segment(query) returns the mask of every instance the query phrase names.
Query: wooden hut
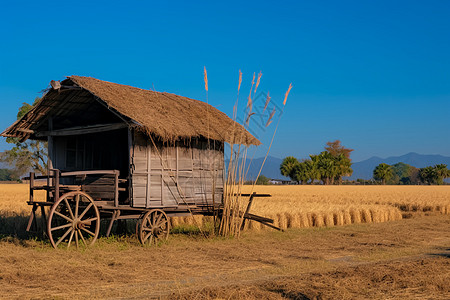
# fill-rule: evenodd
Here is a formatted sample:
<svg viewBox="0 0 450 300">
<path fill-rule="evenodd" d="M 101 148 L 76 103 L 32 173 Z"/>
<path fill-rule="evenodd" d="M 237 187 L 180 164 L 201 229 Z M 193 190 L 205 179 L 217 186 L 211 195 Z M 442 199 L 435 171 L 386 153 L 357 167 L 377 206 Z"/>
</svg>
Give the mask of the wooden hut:
<svg viewBox="0 0 450 300">
<path fill-rule="evenodd" d="M 71 76 L 61 82 L 51 81 L 51 87 L 35 107 L 1 134 L 6 137 L 19 137 L 22 141 L 29 139 L 48 141 L 49 168 L 69 172 L 74 171 L 117 170 L 111 176 L 118 176 L 125 188 L 112 189 L 102 188 L 102 182 L 97 179 L 97 184 L 83 184 L 81 188 L 105 206 L 129 206 L 135 208 L 160 208 L 185 209 L 187 205 L 193 210 L 200 211 L 212 205 L 219 205 L 222 201 L 224 178 L 224 143 L 256 145 L 261 143 L 240 125 L 212 106 L 200 101 L 164 92 L 157 92 L 104 81 L 88 77 Z"/>
</svg>

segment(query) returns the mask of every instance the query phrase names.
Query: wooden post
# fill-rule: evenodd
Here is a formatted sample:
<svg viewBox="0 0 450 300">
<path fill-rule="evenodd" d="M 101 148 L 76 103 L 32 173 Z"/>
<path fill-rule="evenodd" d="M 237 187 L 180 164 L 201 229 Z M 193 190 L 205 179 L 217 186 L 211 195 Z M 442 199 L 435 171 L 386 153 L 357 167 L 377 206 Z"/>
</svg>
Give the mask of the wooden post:
<svg viewBox="0 0 450 300">
<path fill-rule="evenodd" d="M 53 170 L 55 173 L 55 191 L 54 200 L 57 201 L 55 200 L 59 199 L 59 185 L 60 175 L 60 171 L 57 169 Z"/>
<path fill-rule="evenodd" d="M 250 197 L 249 200 L 248 205 L 244 214 L 242 223 L 241 228 L 242 231 L 244 229 L 246 218 L 245 220 L 245 215 L 249 213 L 249 211 L 250 211 L 254 196 L 256 195 L 256 192 L 253 192 Z"/>
<path fill-rule="evenodd" d="M 34 172 L 30 172 L 30 194 L 29 201 L 32 202 L 33 202 L 34 198 L 34 180 L 35 174 Z"/>
<path fill-rule="evenodd" d="M 53 179 L 51 176 L 51 171 L 53 168 L 53 139 L 52 135 L 47 137 L 48 141 L 48 151 L 47 172 L 47 185 L 48 187 L 53 186 Z M 48 128 L 50 131 L 53 130 L 53 120 L 51 114 L 48 119 Z M 46 195 L 47 193 L 47 201 L 49 201 L 50 197 L 50 190 L 48 189 Z M 55 195 L 51 195 L 54 197 L 55 199 Z"/>
<path fill-rule="evenodd" d="M 54 160 L 53 153 L 53 138 L 52 136 L 48 136 L 48 161 L 47 165 L 48 169 L 48 174 L 52 168 L 53 170 L 53 158 Z M 49 131 L 53 130 L 53 121 L 52 116 L 49 116 L 48 121 L 48 127 Z"/>
<path fill-rule="evenodd" d="M 132 127 L 129 127 L 128 132 L 128 159 L 129 163 L 128 184 L 129 188 L 128 189 L 129 194 L 128 192 L 129 201 L 131 206 L 133 205 L 132 196 L 132 184 L 133 164 L 133 132 L 131 128 Z"/>
<path fill-rule="evenodd" d="M 29 232 L 33 223 L 33 219 L 34 220 L 36 219 L 36 215 L 35 213 L 37 208 L 37 204 L 33 203 L 32 211 L 30 216 L 29 219 L 27 226 L 26 231 Z M 35 222 L 36 230 L 37 228 L 36 222 L 37 224 L 36 220 Z"/>
<path fill-rule="evenodd" d="M 151 197 L 150 193 L 151 183 L 151 153 L 152 145 L 147 141 L 146 145 L 147 161 L 147 182 L 146 201 L 146 208 L 149 208 L 151 203 Z"/>
<path fill-rule="evenodd" d="M 115 175 L 114 182 L 114 203 L 115 207 L 118 207 L 119 205 L 119 185 L 118 187 L 119 179 L 119 174 L 118 171 Z"/>
<path fill-rule="evenodd" d="M 42 228 L 44 235 L 47 231 L 47 220 L 46 216 L 45 207 L 44 205 L 39 206 L 41 207 L 42 223 Z"/>
</svg>

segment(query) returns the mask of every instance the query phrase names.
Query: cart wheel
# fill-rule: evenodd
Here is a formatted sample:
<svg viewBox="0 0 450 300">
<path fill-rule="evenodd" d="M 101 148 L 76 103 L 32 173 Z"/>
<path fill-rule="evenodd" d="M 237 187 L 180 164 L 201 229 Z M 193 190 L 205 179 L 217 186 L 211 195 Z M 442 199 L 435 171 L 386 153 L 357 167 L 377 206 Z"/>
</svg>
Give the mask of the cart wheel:
<svg viewBox="0 0 450 300">
<path fill-rule="evenodd" d="M 86 246 L 94 244 L 98 236 L 100 228 L 100 214 L 92 198 L 84 192 L 78 191 L 74 191 L 65 194 L 58 199 L 50 209 L 47 225 L 47 233 L 51 243 L 54 248 L 63 245 L 70 249 L 73 241 L 78 249 L 80 243 Z"/>
<path fill-rule="evenodd" d="M 167 240 L 170 231 L 170 227 L 167 215 L 162 210 L 158 209 L 154 209 L 145 213 L 138 222 L 139 229 L 138 234 L 138 239 L 143 245 L 148 244 L 156 244 L 161 241 Z"/>
</svg>

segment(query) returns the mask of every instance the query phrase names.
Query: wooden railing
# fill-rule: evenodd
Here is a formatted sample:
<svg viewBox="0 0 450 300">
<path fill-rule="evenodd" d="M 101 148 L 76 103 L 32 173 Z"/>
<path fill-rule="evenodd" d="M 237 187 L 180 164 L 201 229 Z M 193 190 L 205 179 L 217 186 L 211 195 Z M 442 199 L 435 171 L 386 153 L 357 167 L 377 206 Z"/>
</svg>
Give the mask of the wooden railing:
<svg viewBox="0 0 450 300">
<path fill-rule="evenodd" d="M 119 179 L 120 172 L 117 170 L 99 170 L 62 172 L 57 169 L 51 169 L 47 175 L 37 175 L 33 172 L 31 172 L 29 177 L 23 178 L 30 181 L 30 193 L 29 204 L 35 203 L 34 198 L 34 191 L 39 190 L 46 190 L 46 202 L 54 202 L 62 195 L 60 194 L 70 191 L 79 190 L 84 191 L 93 196 L 94 200 L 98 198 L 106 198 L 114 200 L 114 206 L 118 208 L 119 202 L 119 191 L 125 191 L 127 188 L 120 188 L 119 184 L 127 181 L 124 179 Z M 69 183 L 61 184 L 61 181 L 66 178 L 72 178 Z M 36 185 L 36 181 L 40 180 L 46 180 L 46 184 Z"/>
</svg>

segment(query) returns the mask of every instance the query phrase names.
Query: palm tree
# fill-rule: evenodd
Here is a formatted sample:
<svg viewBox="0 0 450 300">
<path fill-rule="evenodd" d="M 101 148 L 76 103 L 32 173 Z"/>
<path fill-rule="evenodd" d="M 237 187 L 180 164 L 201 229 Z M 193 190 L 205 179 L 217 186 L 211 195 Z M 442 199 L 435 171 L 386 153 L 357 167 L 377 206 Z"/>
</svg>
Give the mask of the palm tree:
<svg viewBox="0 0 450 300">
<path fill-rule="evenodd" d="M 374 179 L 379 180 L 381 180 L 383 185 L 385 185 L 387 180 L 389 180 L 393 175 L 393 171 L 391 166 L 387 164 L 383 163 L 381 163 L 374 169 L 373 174 Z"/>
<path fill-rule="evenodd" d="M 280 166 L 280 171 L 283 176 L 289 177 L 292 181 L 297 181 L 296 177 L 296 173 L 299 163 L 297 159 L 294 157 L 290 156 L 285 158 L 284 158 Z"/>
<path fill-rule="evenodd" d="M 317 170 L 323 183 L 327 185 L 333 182 L 338 172 L 338 170 L 336 166 L 334 157 L 327 151 L 323 151 L 318 155 L 310 155 L 311 159 L 316 167 Z"/>
<path fill-rule="evenodd" d="M 441 185 L 444 183 L 444 179 L 449 177 L 450 175 L 450 170 L 448 169 L 446 164 L 444 164 L 434 165 L 433 169 L 436 181 L 436 184 Z"/>
<path fill-rule="evenodd" d="M 351 176 L 353 172 L 352 168 L 351 167 L 351 160 L 343 154 L 339 154 L 338 156 L 335 156 L 335 163 L 337 167 L 337 174 L 336 179 L 338 180 L 338 184 L 342 184 L 342 177 L 345 176 Z"/>
<path fill-rule="evenodd" d="M 429 166 L 428 167 L 422 168 L 420 169 L 419 174 L 420 177 L 422 182 L 426 184 L 433 184 L 435 180 L 435 171 L 433 167 Z"/>
<path fill-rule="evenodd" d="M 297 165 L 295 169 L 295 176 L 296 180 L 302 184 L 309 182 L 307 181 L 313 178 L 311 178 L 312 164 L 310 160 L 304 160 Z"/>
</svg>

